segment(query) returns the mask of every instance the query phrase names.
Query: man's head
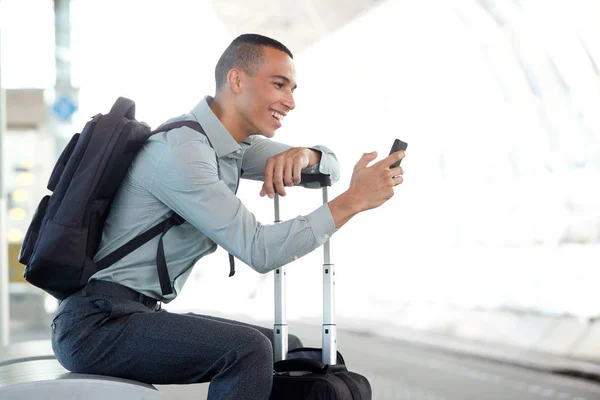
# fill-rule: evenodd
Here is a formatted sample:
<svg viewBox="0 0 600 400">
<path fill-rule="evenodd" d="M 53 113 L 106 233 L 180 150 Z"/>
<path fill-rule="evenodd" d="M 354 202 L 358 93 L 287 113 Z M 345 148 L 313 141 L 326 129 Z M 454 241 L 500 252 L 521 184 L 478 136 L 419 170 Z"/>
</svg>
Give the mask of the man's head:
<svg viewBox="0 0 600 400">
<path fill-rule="evenodd" d="M 292 94 L 296 87 L 295 72 L 292 53 L 281 43 L 273 39 L 255 34 L 246 34 L 238 37 L 229 45 L 219 60 L 215 69 L 215 76 L 217 92 L 216 97 L 224 99 L 236 110 L 236 127 L 231 128 L 244 130 L 246 135 L 257 134 L 272 137 L 277 129 L 281 126 L 281 121 L 286 114 L 295 107 L 294 99 Z"/>
</svg>

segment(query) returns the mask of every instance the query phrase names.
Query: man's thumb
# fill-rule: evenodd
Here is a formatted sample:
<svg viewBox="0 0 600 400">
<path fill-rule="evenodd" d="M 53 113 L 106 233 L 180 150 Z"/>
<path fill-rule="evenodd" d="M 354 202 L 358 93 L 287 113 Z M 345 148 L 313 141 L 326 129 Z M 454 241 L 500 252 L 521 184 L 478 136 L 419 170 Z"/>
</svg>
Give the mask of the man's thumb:
<svg viewBox="0 0 600 400">
<path fill-rule="evenodd" d="M 374 160 L 377 156 L 377 153 L 378 152 L 374 151 L 369 153 L 364 153 L 361 158 L 358 162 L 355 167 L 355 169 L 362 169 L 367 167 L 370 162 Z"/>
</svg>

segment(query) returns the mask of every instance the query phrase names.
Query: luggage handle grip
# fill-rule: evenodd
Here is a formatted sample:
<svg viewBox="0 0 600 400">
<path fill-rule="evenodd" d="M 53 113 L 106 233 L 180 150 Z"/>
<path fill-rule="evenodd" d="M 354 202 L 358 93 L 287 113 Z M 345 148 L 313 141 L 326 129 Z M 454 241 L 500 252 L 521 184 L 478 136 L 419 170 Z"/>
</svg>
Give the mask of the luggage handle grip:
<svg viewBox="0 0 600 400">
<path fill-rule="evenodd" d="M 317 174 L 312 174 L 302 173 L 301 176 L 301 182 L 304 183 L 319 183 L 319 188 L 331 186 L 331 179 L 330 175 L 326 174 L 319 173 Z"/>
</svg>

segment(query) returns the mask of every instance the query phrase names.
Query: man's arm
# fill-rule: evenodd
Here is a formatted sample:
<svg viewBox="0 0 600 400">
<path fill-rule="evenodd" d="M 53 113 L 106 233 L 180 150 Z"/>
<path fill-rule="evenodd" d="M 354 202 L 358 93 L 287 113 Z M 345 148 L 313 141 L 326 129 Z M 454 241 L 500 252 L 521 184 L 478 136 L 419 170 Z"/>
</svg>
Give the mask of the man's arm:
<svg viewBox="0 0 600 400">
<path fill-rule="evenodd" d="M 161 159 L 149 190 L 153 195 L 216 243 L 230 253 L 260 273 L 265 273 L 305 255 L 322 245 L 334 232 L 335 227 L 332 215 L 326 204 L 309 214 L 273 225 L 262 225 L 218 176 L 214 150 L 207 144 L 198 142 L 172 147 Z"/>
<path fill-rule="evenodd" d="M 394 187 L 402 182 L 402 167 L 388 168 L 395 162 L 404 157 L 404 151 L 396 152 L 371 166 L 367 165 L 377 157 L 376 153 L 364 154 L 355 166 L 349 189 L 338 197 L 309 214 L 272 225 L 262 225 L 218 176 L 214 150 L 206 143 L 199 141 L 172 147 L 159 161 L 156 173 L 151 179 L 149 189 L 153 195 L 216 243 L 260 273 L 265 273 L 306 255 L 326 242 L 332 234 L 357 213 L 378 207 L 394 195 Z"/>
<path fill-rule="evenodd" d="M 291 157 L 300 157 L 304 154 L 294 154 L 295 149 L 302 149 L 306 150 L 306 157 L 307 165 L 301 171 L 302 173 L 313 174 L 322 173 L 330 176 L 333 184 L 339 180 L 340 172 L 339 164 L 335 155 L 331 150 L 324 146 L 315 146 L 311 148 L 293 148 L 287 145 L 273 141 L 269 139 L 265 139 L 255 136 L 251 136 L 251 146 L 246 152 L 242 161 L 243 178 L 265 182 L 265 171 L 269 163 L 273 164 L 277 156 L 285 153 Z M 272 175 L 267 175 L 267 179 L 276 180 L 275 171 L 272 164 L 266 174 L 272 173 Z M 281 182 L 282 186 L 291 186 L 297 182 Z M 304 184 L 300 182 L 300 186 L 311 187 L 316 187 L 315 184 Z"/>
</svg>

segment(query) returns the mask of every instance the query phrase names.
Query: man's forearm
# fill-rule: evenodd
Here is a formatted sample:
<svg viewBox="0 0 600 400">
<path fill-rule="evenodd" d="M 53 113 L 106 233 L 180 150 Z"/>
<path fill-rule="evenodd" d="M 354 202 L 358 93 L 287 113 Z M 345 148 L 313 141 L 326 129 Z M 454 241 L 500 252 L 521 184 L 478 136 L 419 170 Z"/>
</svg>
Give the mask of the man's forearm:
<svg viewBox="0 0 600 400">
<path fill-rule="evenodd" d="M 355 196 L 350 191 L 346 191 L 328 203 L 328 205 L 334 221 L 335 229 L 339 229 L 355 215 L 361 212 L 360 204 Z"/>
</svg>

